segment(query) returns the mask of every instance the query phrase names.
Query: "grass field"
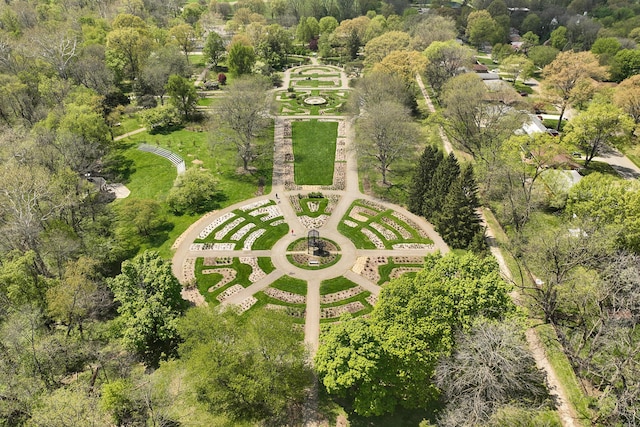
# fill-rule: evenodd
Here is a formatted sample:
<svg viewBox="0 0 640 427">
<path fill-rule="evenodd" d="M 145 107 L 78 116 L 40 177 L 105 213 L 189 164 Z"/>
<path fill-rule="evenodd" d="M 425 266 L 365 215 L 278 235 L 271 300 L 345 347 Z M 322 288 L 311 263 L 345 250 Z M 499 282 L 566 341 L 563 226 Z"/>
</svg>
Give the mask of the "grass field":
<svg viewBox="0 0 640 427">
<path fill-rule="evenodd" d="M 295 163 L 294 175 L 296 184 L 301 185 L 332 185 L 333 178 L 338 122 L 320 122 L 316 120 L 307 121 L 293 122 L 292 127 L 292 138 Z"/>
<path fill-rule="evenodd" d="M 346 278 L 341 276 L 334 278 L 321 281 L 320 290 L 320 295 L 325 295 L 337 292 L 355 287 L 357 284 Z"/>
<path fill-rule="evenodd" d="M 434 242 L 428 238 L 420 236 L 419 232 L 411 226 L 400 219 L 393 216 L 393 210 L 389 209 L 379 212 L 372 216 L 365 216 L 366 221 L 359 221 L 349 216 L 349 214 L 354 207 L 358 206 L 366 208 L 367 206 L 359 202 L 354 202 L 338 225 L 338 231 L 350 240 L 359 249 L 375 249 L 376 247 L 372 241 L 360 231 L 365 227 L 381 239 L 387 249 L 391 249 L 394 243 L 417 243 L 430 244 Z M 384 218 L 399 225 L 411 234 L 411 238 L 402 238 L 396 233 L 396 238 L 393 240 L 388 240 L 376 230 L 368 225 L 375 223 L 382 224 Z M 358 224 L 358 227 L 351 227 L 345 224 L 343 220 L 348 220 Z"/>
<path fill-rule="evenodd" d="M 212 149 L 207 132 L 200 132 L 183 129 L 151 134 L 145 131 L 120 141 L 118 150 L 125 160 L 129 160 L 132 166 L 127 174 L 128 178 L 124 183 L 131 192 L 130 198 L 156 200 L 161 204 L 171 229 L 164 235 L 164 239 L 155 239 L 142 243 L 140 250 L 157 249 L 163 257 L 170 258 L 172 253 L 170 247 L 175 239 L 200 217 L 200 215 L 186 215 L 176 216 L 170 211 L 164 202 L 168 192 L 172 187 L 177 175 L 175 167 L 166 159 L 150 153 L 140 151 L 136 148 L 141 142 L 166 148 L 180 155 L 185 161 L 188 167 L 200 167 L 214 174 L 226 199 L 220 203 L 222 207 L 253 197 L 258 189 L 258 181 L 264 181 L 264 192 L 270 191 L 272 172 L 272 150 L 264 150 L 264 155 L 256 162 L 257 170 L 251 174 L 237 174 L 237 154 L 233 147 L 221 144 Z M 260 138 L 260 144 L 273 142 L 273 127 Z M 260 247 L 271 244 L 266 241 L 259 241 Z"/>
<path fill-rule="evenodd" d="M 271 284 L 270 286 L 274 288 L 289 292 L 300 295 L 306 296 L 307 292 L 307 285 L 306 281 L 288 276 L 282 276 Z"/>
<path fill-rule="evenodd" d="M 202 269 L 210 269 L 216 267 L 208 267 L 204 266 L 204 258 L 197 258 L 195 272 L 197 285 L 198 289 L 208 303 L 215 305 L 219 304 L 219 301 L 215 298 L 226 289 L 236 284 L 246 287 L 251 284 L 249 277 L 252 271 L 251 266 L 240 262 L 238 258 L 234 258 L 231 265 L 220 266 L 226 268 L 233 268 L 238 273 L 235 279 L 226 285 L 214 290 L 213 292 L 209 292 L 208 289 L 219 282 L 224 277 L 220 274 L 215 273 L 209 274 L 202 274 Z"/>
</svg>

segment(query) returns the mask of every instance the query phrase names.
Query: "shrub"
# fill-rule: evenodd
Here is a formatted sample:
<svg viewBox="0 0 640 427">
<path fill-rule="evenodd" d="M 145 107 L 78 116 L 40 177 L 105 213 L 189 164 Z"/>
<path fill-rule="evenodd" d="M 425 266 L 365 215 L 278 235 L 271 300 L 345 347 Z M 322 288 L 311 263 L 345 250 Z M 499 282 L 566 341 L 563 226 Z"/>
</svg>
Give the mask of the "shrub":
<svg viewBox="0 0 640 427">
<path fill-rule="evenodd" d="M 172 210 L 177 214 L 190 213 L 203 213 L 214 209 L 218 207 L 220 201 L 224 200 L 224 194 L 216 189 L 217 183 L 213 175 L 209 172 L 193 168 L 187 170 L 184 175 L 178 178 L 176 184 L 170 191 L 167 197 L 167 203 Z"/>
</svg>

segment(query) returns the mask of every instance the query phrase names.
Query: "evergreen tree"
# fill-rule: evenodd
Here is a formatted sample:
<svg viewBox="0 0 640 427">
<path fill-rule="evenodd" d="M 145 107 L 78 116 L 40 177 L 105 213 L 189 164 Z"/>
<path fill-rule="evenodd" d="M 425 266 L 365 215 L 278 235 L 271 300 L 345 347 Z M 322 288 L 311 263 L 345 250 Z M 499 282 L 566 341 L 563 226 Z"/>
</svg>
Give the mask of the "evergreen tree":
<svg viewBox="0 0 640 427">
<path fill-rule="evenodd" d="M 434 172 L 443 159 L 443 154 L 439 149 L 431 145 L 427 145 L 424 150 L 419 160 L 412 184 L 411 192 L 409 196 L 408 207 L 410 211 L 416 214 L 422 214 L 423 210 L 423 206 L 424 196 L 430 187 Z"/>
<path fill-rule="evenodd" d="M 473 173 L 473 169 L 471 165 L 467 165 L 457 179 L 451 185 L 450 190 L 445 199 L 441 211 L 437 217 L 436 227 L 444 240 L 450 245 L 455 248 L 468 248 L 473 241 L 475 236 L 482 231 L 480 224 L 480 219 L 476 211 L 479 206 L 477 198 L 477 186 Z"/>
<path fill-rule="evenodd" d="M 453 153 L 451 153 L 439 163 L 433 174 L 430 185 L 424 196 L 423 203 L 423 216 L 435 224 L 437 222 L 436 217 L 442 209 L 445 199 L 449 191 L 451 184 L 456 180 L 460 174 L 460 167 L 458 162 Z"/>
</svg>

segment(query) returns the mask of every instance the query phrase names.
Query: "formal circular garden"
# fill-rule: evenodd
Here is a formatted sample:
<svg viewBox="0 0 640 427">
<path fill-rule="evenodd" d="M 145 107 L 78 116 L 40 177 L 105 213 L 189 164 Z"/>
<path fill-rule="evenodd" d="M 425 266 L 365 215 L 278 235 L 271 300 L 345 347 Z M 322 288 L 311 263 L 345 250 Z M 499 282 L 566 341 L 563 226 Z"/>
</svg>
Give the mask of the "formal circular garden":
<svg viewBox="0 0 640 427">
<path fill-rule="evenodd" d="M 338 244 L 328 239 L 319 237 L 314 239 L 316 241 L 310 242 L 309 238 L 305 238 L 299 239 L 291 243 L 287 249 L 287 258 L 291 264 L 300 268 L 313 270 L 326 268 L 335 264 L 339 261 L 341 256 L 340 252 L 340 248 Z"/>
</svg>

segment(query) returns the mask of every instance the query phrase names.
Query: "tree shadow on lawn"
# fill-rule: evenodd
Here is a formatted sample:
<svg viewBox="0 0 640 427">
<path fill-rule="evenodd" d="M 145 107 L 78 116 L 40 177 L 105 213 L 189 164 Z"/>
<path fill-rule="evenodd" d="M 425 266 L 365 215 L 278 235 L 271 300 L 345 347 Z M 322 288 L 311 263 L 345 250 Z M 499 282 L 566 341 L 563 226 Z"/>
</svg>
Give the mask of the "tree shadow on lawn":
<svg viewBox="0 0 640 427">
<path fill-rule="evenodd" d="M 343 408 L 347 415 L 350 427 L 418 427 L 421 421 L 427 420 L 434 424 L 439 411 L 442 407 L 440 402 L 436 401 L 431 403 L 427 409 L 406 409 L 398 406 L 393 413 L 381 416 L 366 417 L 356 414 L 350 404 L 345 399 L 332 399 L 322 391 L 323 387 L 320 385 L 320 393 L 324 395 L 320 400 L 328 399 Z M 331 416 L 336 415 L 336 411 L 331 411 Z M 330 419 L 330 423 L 336 421 Z"/>
</svg>

